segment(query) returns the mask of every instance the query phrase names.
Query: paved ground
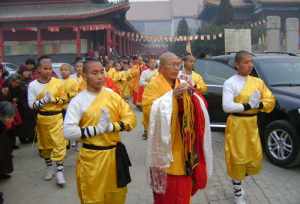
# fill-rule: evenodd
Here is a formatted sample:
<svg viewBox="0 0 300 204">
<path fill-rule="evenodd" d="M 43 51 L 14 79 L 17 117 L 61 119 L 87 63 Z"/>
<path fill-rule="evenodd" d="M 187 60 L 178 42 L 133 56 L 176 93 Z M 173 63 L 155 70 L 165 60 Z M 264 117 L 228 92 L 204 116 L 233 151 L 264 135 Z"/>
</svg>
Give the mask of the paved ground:
<svg viewBox="0 0 300 204">
<path fill-rule="evenodd" d="M 69 151 L 65 164 L 65 170 L 68 184 L 63 190 L 56 187 L 54 180 L 49 182 L 43 181 L 42 178 L 44 171 L 44 163 L 37 155 L 36 151 L 31 145 L 27 145 L 16 151 L 14 155 L 15 170 L 11 179 L 0 183 L 0 191 L 4 192 L 5 196 L 5 204 L 79 204 L 76 188 L 75 171 L 75 165 L 76 151 Z M 264 170 L 259 176 L 248 178 L 245 184 L 248 202 L 250 204 L 300 204 L 300 168 L 288 169 L 284 169 L 274 166 L 267 161 L 264 161 Z M 129 134 L 124 134 L 122 138 L 127 145 L 130 156 L 134 166 L 131 171 L 133 181 L 129 186 L 129 191 L 127 200 L 127 204 L 148 204 L 152 203 L 152 195 L 147 183 L 145 167 L 145 158 L 146 142 L 140 139 L 143 130 L 140 123 L 137 128 Z M 198 193 L 193 199 L 193 204 L 228 204 L 233 203 L 230 184 L 225 169 L 223 146 L 224 141 L 222 132 L 213 132 L 214 163 L 214 173 L 206 190 Z M 140 112 L 137 118 L 141 118 Z"/>
</svg>

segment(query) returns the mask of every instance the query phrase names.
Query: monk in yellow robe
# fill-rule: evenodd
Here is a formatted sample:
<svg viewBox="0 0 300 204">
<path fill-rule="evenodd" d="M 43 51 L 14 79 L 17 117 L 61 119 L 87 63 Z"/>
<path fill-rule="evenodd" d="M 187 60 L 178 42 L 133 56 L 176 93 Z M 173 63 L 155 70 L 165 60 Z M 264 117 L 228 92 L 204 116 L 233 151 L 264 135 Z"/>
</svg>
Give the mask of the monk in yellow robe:
<svg viewBox="0 0 300 204">
<path fill-rule="evenodd" d="M 133 104 L 137 106 L 139 106 L 141 105 L 139 99 L 138 90 L 139 92 L 139 83 L 141 72 L 141 68 L 139 58 L 136 56 L 134 56 L 133 59 L 133 64 L 131 68 L 130 69 L 131 80 L 130 81 L 130 87 L 132 95 Z"/>
<path fill-rule="evenodd" d="M 223 93 L 223 108 L 225 112 L 229 114 L 226 124 L 225 137 L 225 156 L 228 174 L 232 179 L 235 202 L 238 204 L 246 204 L 242 182 L 246 176 L 254 175 L 259 173 L 261 169 L 263 155 L 257 122 L 257 114 L 260 112 L 264 112 L 268 113 L 272 111 L 275 105 L 275 98 L 262 80 L 256 77 L 250 76 L 253 66 L 252 55 L 245 51 L 241 51 L 236 54 L 235 61 L 235 66 L 238 73 L 224 82 Z"/>
<path fill-rule="evenodd" d="M 75 78 L 70 77 L 72 68 L 71 65 L 67 64 L 62 64 L 60 68 L 60 72 L 64 83 L 65 92 L 67 96 L 68 101 L 64 106 L 63 113 L 63 117 L 65 117 L 66 111 L 68 104 L 72 98 L 76 96 L 79 92 L 79 89 L 80 83 L 77 82 Z M 68 148 L 71 146 L 74 150 L 78 149 L 77 142 L 73 141 L 68 141 Z"/>
<path fill-rule="evenodd" d="M 108 77 L 112 79 L 114 81 L 116 80 L 117 76 L 117 72 L 114 66 L 114 64 L 112 60 L 110 60 L 106 66 L 105 69 L 106 73 L 106 77 Z"/>
<path fill-rule="evenodd" d="M 79 152 L 76 170 L 78 192 L 82 204 L 124 204 L 126 200 L 127 189 L 127 185 L 130 181 L 129 169 L 130 163 L 125 147 L 120 141 L 120 131 L 129 131 L 135 127 L 136 123 L 136 118 L 134 113 L 129 106 L 118 94 L 103 86 L 105 82 L 105 72 L 103 66 L 97 61 L 91 59 L 84 62 L 84 76 L 87 82 L 87 89 L 83 91 L 73 98 L 69 105 L 64 123 L 64 133 L 66 138 L 71 139 L 76 139 L 82 142 L 82 147 Z"/>
<path fill-rule="evenodd" d="M 150 170 L 151 182 L 154 198 L 154 204 L 169 204 L 173 203 L 182 204 L 190 204 L 193 190 L 194 184 L 191 174 L 188 173 L 186 163 L 186 147 L 182 138 L 182 134 L 179 116 L 182 112 L 180 100 L 191 88 L 187 83 L 180 84 L 178 77 L 177 79 L 181 61 L 175 54 L 168 52 L 160 55 L 160 61 L 159 74 L 151 79 L 149 83 L 145 88 L 143 96 L 142 104 L 144 116 L 144 123 L 149 132 L 148 133 L 148 151 L 147 155 L 151 157 L 148 161 Z M 164 104 L 164 107 L 158 113 L 154 110 L 159 104 Z M 158 130 L 158 132 L 163 134 L 153 134 L 153 130 Z M 160 143 L 156 141 L 162 141 Z"/>
<path fill-rule="evenodd" d="M 82 60 L 78 60 L 75 64 L 75 69 L 76 73 L 72 74 L 70 77 L 76 80 L 78 88 L 78 92 L 82 91 L 86 89 L 86 84 L 85 79 L 84 81 L 82 74 L 83 76 L 83 62 Z"/>
<path fill-rule="evenodd" d="M 188 55 L 183 58 L 184 64 L 184 69 L 179 72 L 179 76 L 177 77 L 181 80 L 185 80 L 186 81 L 193 86 L 196 90 L 202 94 L 204 94 L 206 93 L 208 88 L 201 75 L 193 71 L 193 68 L 195 63 L 195 59 L 192 55 Z"/>
<path fill-rule="evenodd" d="M 143 97 L 143 93 L 146 86 L 148 85 L 152 78 L 158 75 L 158 73 L 156 61 L 154 58 L 150 58 L 147 63 L 148 69 L 144 70 L 141 75 L 140 80 L 140 87 L 144 88 L 143 89 L 142 95 Z M 144 132 L 142 136 L 142 137 L 145 141 L 147 138 L 147 128 L 143 122 L 144 128 Z M 145 120 L 145 117 L 149 117 L 143 114 L 143 121 Z"/>
<path fill-rule="evenodd" d="M 52 77 L 52 60 L 47 56 L 41 56 L 38 61 L 39 63 L 38 70 L 40 74 L 38 79 L 31 82 L 28 88 L 28 102 L 29 106 L 37 111 L 37 117 L 36 128 L 38 144 L 38 147 L 41 157 L 45 159 L 47 166 L 46 174 L 44 178 L 46 180 L 51 180 L 54 174 L 55 173 L 58 186 L 62 186 L 66 183 L 63 172 L 63 163 L 66 152 L 66 141 L 63 135 L 63 114 L 62 114 L 65 103 L 67 103 L 67 98 L 63 81 Z M 56 174 L 54 171 L 52 165 L 52 161 L 56 161 Z"/>
<path fill-rule="evenodd" d="M 119 62 L 115 62 L 117 63 L 114 63 L 114 65 L 116 72 L 113 80 L 118 88 L 120 93 L 120 95 L 123 99 L 125 95 L 124 94 L 124 90 L 125 84 L 127 80 L 127 75 L 129 74 L 125 74 L 128 72 L 122 70 L 121 64 Z"/>
<path fill-rule="evenodd" d="M 125 61 L 121 64 L 122 68 L 122 74 L 124 78 L 124 81 L 122 91 L 122 95 L 125 100 L 128 101 L 130 97 L 131 93 L 130 87 L 131 75 L 129 68 L 129 65 L 127 61 Z"/>
<path fill-rule="evenodd" d="M 71 65 L 67 64 L 63 64 L 60 68 L 60 72 L 64 83 L 65 88 L 65 92 L 67 96 L 68 100 L 69 101 L 78 94 L 79 90 L 79 85 L 75 79 L 70 77 L 71 73 L 71 69 L 72 69 Z M 67 104 L 66 103 L 64 108 L 66 111 L 67 105 Z"/>
</svg>

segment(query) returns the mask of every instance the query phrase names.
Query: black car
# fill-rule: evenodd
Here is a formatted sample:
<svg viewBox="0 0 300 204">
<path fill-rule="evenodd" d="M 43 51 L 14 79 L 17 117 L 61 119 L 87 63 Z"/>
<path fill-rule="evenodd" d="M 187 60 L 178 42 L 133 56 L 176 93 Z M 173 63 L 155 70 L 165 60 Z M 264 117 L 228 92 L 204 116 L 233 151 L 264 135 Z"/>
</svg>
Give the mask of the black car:
<svg viewBox="0 0 300 204">
<path fill-rule="evenodd" d="M 276 98 L 276 105 L 273 111 L 268 114 L 264 113 L 260 113 L 258 117 L 258 122 L 260 129 L 260 133 L 264 150 L 266 155 L 273 164 L 284 167 L 290 167 L 300 164 L 300 57 L 286 55 L 284 54 L 257 54 L 253 56 L 254 68 L 251 75 L 261 78 L 271 90 Z M 208 86 L 208 91 L 206 96 L 209 106 L 209 110 L 212 127 L 224 128 L 226 123 L 226 115 L 222 109 L 222 89 L 224 81 L 236 73 L 234 69 L 234 54 L 228 55 L 218 56 L 203 60 L 197 60 L 195 67 L 195 71 L 201 74 Z"/>
</svg>

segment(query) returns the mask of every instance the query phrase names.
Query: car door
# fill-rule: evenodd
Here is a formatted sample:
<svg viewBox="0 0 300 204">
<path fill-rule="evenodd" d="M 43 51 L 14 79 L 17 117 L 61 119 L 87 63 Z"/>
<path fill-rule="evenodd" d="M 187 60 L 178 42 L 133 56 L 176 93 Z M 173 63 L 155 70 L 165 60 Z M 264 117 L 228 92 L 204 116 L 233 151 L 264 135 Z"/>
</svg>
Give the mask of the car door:
<svg viewBox="0 0 300 204">
<path fill-rule="evenodd" d="M 223 111 L 222 106 L 222 92 L 224 81 L 229 78 L 237 72 L 230 66 L 223 63 L 212 60 L 197 60 L 195 67 L 195 71 L 201 75 L 208 86 L 208 92 L 204 95 L 208 102 L 208 109 L 210 116 L 212 127 L 224 127 L 226 120 L 226 115 Z"/>
<path fill-rule="evenodd" d="M 17 65 L 11 64 L 12 63 L 7 63 L 5 66 L 6 72 L 7 70 L 10 75 L 12 74 L 15 74 L 16 73 L 18 68 Z"/>
</svg>

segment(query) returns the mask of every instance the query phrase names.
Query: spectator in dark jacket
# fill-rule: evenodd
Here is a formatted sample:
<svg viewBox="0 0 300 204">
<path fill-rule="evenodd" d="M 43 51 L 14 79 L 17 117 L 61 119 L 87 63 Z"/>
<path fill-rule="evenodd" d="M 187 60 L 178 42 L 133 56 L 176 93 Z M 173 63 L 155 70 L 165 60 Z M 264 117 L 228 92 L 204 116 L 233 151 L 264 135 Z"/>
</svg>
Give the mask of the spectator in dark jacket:
<svg viewBox="0 0 300 204">
<path fill-rule="evenodd" d="M 1 98 L 2 102 L 4 100 L 9 101 L 15 106 L 16 110 L 16 114 L 13 121 L 12 126 L 9 130 L 8 133 L 10 135 L 14 145 L 13 147 L 16 149 L 18 148 L 16 141 L 16 137 L 18 136 L 19 137 L 21 142 L 23 142 L 23 134 L 21 130 L 22 120 L 21 116 L 19 112 L 19 104 L 20 98 L 22 94 L 21 77 L 17 74 L 13 74 L 6 80 L 3 87 L 2 88 L 2 94 Z"/>
<path fill-rule="evenodd" d="M 7 131 L 10 127 L 11 126 L 14 119 L 15 113 L 15 108 L 10 102 L 6 101 L 1 101 L 0 104 L 0 179 L 10 178 L 9 177 L 11 176 L 9 174 L 13 171 L 12 154 L 13 147 L 12 149 L 13 144 L 11 144 L 11 138 L 10 140 L 8 133 L 7 135 Z"/>
<path fill-rule="evenodd" d="M 20 73 L 22 81 L 20 97 L 19 96 L 18 106 L 23 122 L 21 126 L 21 131 L 23 135 L 24 140 L 23 141 L 21 140 L 22 143 L 29 143 L 33 142 L 35 133 L 34 129 L 35 125 L 35 114 L 33 110 L 29 108 L 27 101 L 27 91 L 29 83 L 32 81 L 31 71 L 29 70 L 25 67 Z"/>
<path fill-rule="evenodd" d="M 7 130 L 11 124 L 13 120 L 15 113 L 15 109 L 13 105 L 9 102 L 5 101 L 1 101 L 0 104 L 0 179 L 6 179 L 10 178 L 10 173 L 12 173 L 13 169 L 12 152 L 13 150 L 11 142 L 10 137 L 7 133 Z M 4 203 L 3 197 L 3 193 L 1 191 L 0 193 L 0 204 Z"/>
</svg>

